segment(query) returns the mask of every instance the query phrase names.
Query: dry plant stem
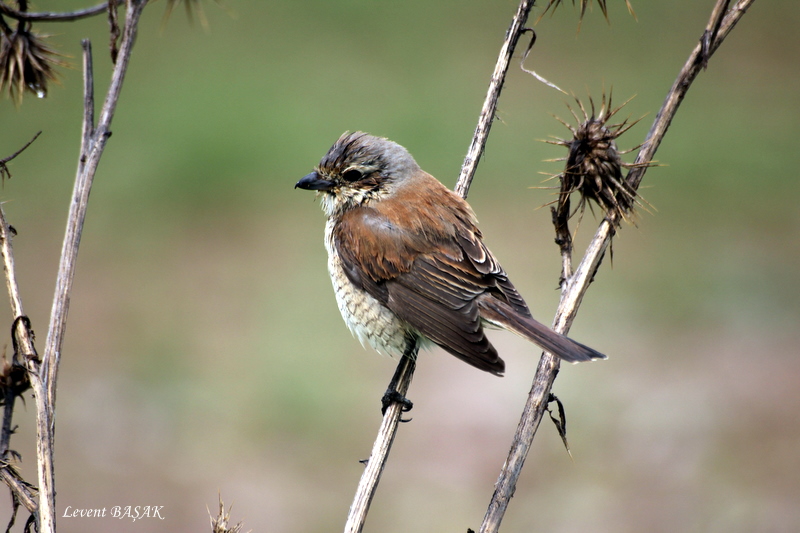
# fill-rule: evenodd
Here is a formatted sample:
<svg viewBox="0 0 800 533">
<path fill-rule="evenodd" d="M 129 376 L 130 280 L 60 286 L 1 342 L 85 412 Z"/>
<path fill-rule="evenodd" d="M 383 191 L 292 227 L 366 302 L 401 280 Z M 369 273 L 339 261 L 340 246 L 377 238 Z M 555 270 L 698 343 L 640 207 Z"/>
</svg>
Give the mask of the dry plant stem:
<svg viewBox="0 0 800 533">
<path fill-rule="evenodd" d="M 36 501 L 34 492 L 19 476 L 19 475 L 9 462 L 10 436 L 12 432 L 12 419 L 16 396 L 16 392 L 7 387 L 4 396 L 4 406 L 2 434 L 2 442 L 0 442 L 0 480 L 7 485 L 14 495 L 26 508 L 32 514 L 36 512 L 38 508 Z"/>
<path fill-rule="evenodd" d="M 10 387 L 5 387 L 3 397 L 3 416 L 2 429 L 0 433 L 0 469 L 5 469 L 4 461 L 8 460 L 8 452 L 10 448 L 10 436 L 12 432 L 12 421 L 13 413 L 16 397 L 15 391 Z"/>
<path fill-rule="evenodd" d="M 35 492 L 29 485 L 22 480 L 17 472 L 8 462 L 8 452 L 10 444 L 11 426 L 12 415 L 15 403 L 15 392 L 8 390 L 4 398 L 3 441 L 0 447 L 0 480 L 7 485 L 14 495 L 31 514 L 35 514 L 38 509 Z"/>
<path fill-rule="evenodd" d="M 17 20 L 22 20 L 48 22 L 56 22 L 73 21 L 97 15 L 106 11 L 108 6 L 108 2 L 104 2 L 92 7 L 74 11 L 61 13 L 55 12 L 47 12 L 33 13 L 18 11 L 13 9 L 4 3 L 0 1 L 0 14 L 4 15 Z M 117 0 L 118 5 L 125 1 L 123 0 Z"/>
<path fill-rule="evenodd" d="M 135 39 L 139 19 L 147 0 L 127 0 L 125 25 L 117 62 L 114 68 L 110 85 L 96 128 L 91 125 L 94 104 L 89 91 L 85 100 L 83 136 L 75 184 L 69 212 L 44 354 L 40 365 L 34 361 L 29 363 L 30 377 L 36 400 L 37 416 L 37 449 L 40 498 L 39 507 L 39 532 L 44 533 L 55 532 L 55 501 L 53 455 L 56 382 L 61 350 L 66 323 L 78 249 L 92 183 L 99 161 L 110 133 L 109 127 L 117 104 Z M 84 74 L 86 87 L 92 86 L 92 73 L 87 67 L 92 64 L 89 42 L 84 40 Z"/>
<path fill-rule="evenodd" d="M 29 141 L 22 147 L 13 154 L 2 159 L 0 159 L 0 178 L 1 180 L 4 174 L 10 176 L 5 165 L 9 162 L 15 158 L 32 144 L 38 137 L 42 132 L 41 130 L 35 134 L 33 138 Z"/>
<path fill-rule="evenodd" d="M 16 278 L 11 236 L 2 206 L 0 206 L 0 251 L 6 276 L 6 283 L 10 301 L 12 313 L 15 319 L 24 315 L 24 311 Z M 17 335 L 20 345 L 19 349 L 22 354 L 31 355 L 36 354 L 31 333 L 29 329 L 25 327 L 22 321 L 17 321 Z"/>
<path fill-rule="evenodd" d="M 465 159 L 454 191 L 462 197 L 466 199 L 479 160 L 484 148 L 496 109 L 497 103 L 513 53 L 535 0 L 522 0 L 514 16 L 510 27 L 506 34 L 490 83 L 487 94 L 472 141 Z M 345 533 L 353 533 L 361 531 L 380 477 L 386 462 L 402 412 L 401 406 L 395 401 L 386 411 L 368 463 L 359 483 L 344 529 Z M 398 371 L 398 392 L 404 396 L 413 376 L 414 364 L 407 364 L 405 356 L 398 365 L 407 365 Z"/>
<path fill-rule="evenodd" d="M 514 494 L 517 482 L 537 429 L 547 406 L 552 386 L 560 367 L 560 359 L 548 353 L 543 353 L 536 371 L 531 389 L 517 428 L 510 451 L 495 486 L 495 490 L 484 518 L 480 533 L 497 532 L 511 498 Z M 584 257 L 574 274 L 563 283 L 561 301 L 554 320 L 554 330 L 566 334 L 574 320 L 583 297 L 602 258 L 609 241 L 595 238 L 590 244 Z"/>
<path fill-rule="evenodd" d="M 668 94 L 648 134 L 646 141 L 639 153 L 634 164 L 646 162 L 652 159 L 678 108 L 690 86 L 703 67 L 703 43 L 698 43 L 683 67 Z M 751 6 L 755 0 L 739 0 L 725 14 L 713 39 L 708 46 L 707 54 L 709 58 L 718 48 L 736 24 Z M 637 189 L 646 169 L 646 168 L 632 168 L 626 179 L 633 189 Z"/>
<path fill-rule="evenodd" d="M 11 333 L 17 337 L 19 353 L 15 353 L 13 364 L 21 364 L 29 357 L 36 357 L 31 331 L 23 322 L 16 319 L 24 315 L 18 284 L 16 278 L 10 231 L 0 204 L 0 249 L 12 313 L 14 317 L 17 331 Z M 15 393 L 8 388 L 4 403 L 4 412 L 2 434 L 2 442 L 0 442 L 0 478 L 10 489 L 19 502 L 33 515 L 38 511 L 38 504 L 36 498 L 35 490 L 22 480 L 16 470 L 6 463 L 10 445 L 11 423 L 15 401 Z M 31 144 L 41 131 L 21 149 L 4 161 L 12 159 Z"/>
<path fill-rule="evenodd" d="M 35 490 L 32 490 L 29 485 L 22 480 L 15 472 L 8 467 L 4 466 L 0 471 L 0 480 L 7 485 L 16 496 L 19 501 L 31 514 L 35 514 L 38 508 L 37 499 Z"/>
<path fill-rule="evenodd" d="M 701 39 L 703 68 L 705 69 L 710 55 L 709 51 L 711 43 L 715 40 L 719 30 L 719 28 L 724 16 L 727 12 L 730 0 L 717 0 L 712 12 L 709 22 Z"/>
<path fill-rule="evenodd" d="M 118 60 L 113 72 L 110 86 L 96 126 L 92 126 L 91 121 L 94 115 L 92 92 L 92 71 L 85 67 L 86 92 L 82 144 L 78 167 L 59 268 L 53 305 L 42 366 L 47 370 L 48 395 L 53 404 L 55 399 L 55 384 L 66 322 L 77 254 L 92 182 L 106 143 L 111 133 L 109 128 L 115 111 L 130 58 L 141 13 L 146 4 L 146 0 L 128 0 L 125 25 Z M 91 49 L 88 41 L 84 41 L 84 57 L 87 67 L 91 65 Z"/>
<path fill-rule="evenodd" d="M 15 318 L 14 323 L 17 331 L 11 333 L 18 339 L 18 349 L 19 353 L 15 353 L 13 364 L 25 364 L 27 358 L 36 358 L 36 352 L 33 344 L 32 333 L 23 321 L 16 319 L 24 315 L 23 309 L 16 277 L 11 240 L 11 236 L 2 206 L 0 204 L 0 253 L 2 257 L 12 314 Z M 5 399 L 2 437 L 0 437 L 0 461 L 7 459 L 6 454 L 8 450 L 11 431 L 11 420 L 15 398 L 15 393 L 9 389 Z"/>
<path fill-rule="evenodd" d="M 24 315 L 23 309 L 16 277 L 11 240 L 11 236 L 2 206 L 0 204 L 0 251 L 6 276 L 6 282 L 13 316 L 16 318 Z M 30 513 L 36 513 L 38 509 L 35 493 L 19 476 L 10 466 L 0 463 L 0 477 Z M 11 417 L 15 398 L 11 393 L 5 400 L 5 410 L 3 422 L 3 442 L 0 446 L 1 455 L 0 460 L 7 460 L 6 453 L 9 447 Z M 20 321 L 16 321 L 17 327 L 16 335 L 19 342 L 19 350 L 22 354 L 36 356 L 31 331 Z"/>
<path fill-rule="evenodd" d="M 572 275 L 572 253 L 573 249 L 572 236 L 568 223 L 570 208 L 570 203 L 569 194 L 563 200 L 559 199 L 557 207 L 551 207 L 552 220 L 556 234 L 555 242 L 559 247 L 562 259 L 562 269 L 558 286 L 562 286 Z"/>
<path fill-rule="evenodd" d="M 497 531 L 510 499 L 513 495 L 521 469 L 539 423 L 546 409 L 551 387 L 559 368 L 558 360 L 546 352 L 540 361 L 511 449 L 497 482 L 495 490 L 479 533 L 492 533 Z M 602 221 L 575 273 L 563 284 L 561 300 L 554 321 L 554 330 L 566 334 L 576 315 L 583 297 L 598 267 L 618 223 L 612 215 Z M 678 76 L 654 122 L 636 161 L 642 163 L 651 160 L 690 85 L 702 68 L 702 45 L 698 44 Z M 708 57 L 713 54 L 754 0 L 740 0 L 726 14 L 713 41 L 708 48 Z M 647 166 L 632 168 L 627 177 L 627 182 L 637 190 Z"/>
<path fill-rule="evenodd" d="M 519 5 L 504 39 L 494 71 L 492 75 L 486 97 L 473 138 L 464 161 L 455 190 L 461 197 L 466 198 L 480 158 L 483 152 L 496 111 L 498 101 L 514 50 L 520 37 L 523 32 L 525 23 L 534 4 L 534 0 L 522 0 Z"/>
<path fill-rule="evenodd" d="M 367 514 L 395 436 L 400 418 L 403 412 L 403 405 L 397 402 L 392 402 L 386 410 L 369 458 L 361 478 L 348 514 L 348 518 L 344 529 L 344 533 L 357 533 L 362 531 Z M 400 361 L 399 378 L 396 384 L 398 393 L 405 397 L 410 385 L 413 374 L 415 353 L 412 357 L 403 356 Z"/>
</svg>

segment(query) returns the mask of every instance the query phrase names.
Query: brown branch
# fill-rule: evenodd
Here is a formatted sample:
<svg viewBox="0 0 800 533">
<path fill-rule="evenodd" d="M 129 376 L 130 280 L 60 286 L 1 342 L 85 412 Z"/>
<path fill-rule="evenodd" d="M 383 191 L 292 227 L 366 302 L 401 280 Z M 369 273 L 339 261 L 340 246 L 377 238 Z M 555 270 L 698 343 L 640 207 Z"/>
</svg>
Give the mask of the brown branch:
<svg viewBox="0 0 800 533">
<path fill-rule="evenodd" d="M 48 394 L 54 404 L 56 379 L 61 346 L 65 329 L 76 259 L 86 212 L 89 194 L 95 173 L 107 141 L 111 134 L 110 126 L 120 94 L 135 38 L 139 17 L 148 0 L 128 0 L 125 25 L 118 60 L 113 72 L 110 86 L 96 127 L 92 126 L 91 121 L 93 114 L 93 100 L 91 95 L 92 75 L 89 69 L 85 68 L 86 90 L 82 146 L 62 253 L 43 362 L 43 367 L 47 367 Z M 91 49 L 88 41 L 84 41 L 84 56 L 86 65 L 91 65 Z"/>
<path fill-rule="evenodd" d="M 118 13 L 116 0 L 108 0 L 108 18 L 110 30 L 109 45 L 112 63 L 116 63 L 117 56 L 119 51 L 118 47 L 118 43 L 121 33 L 118 21 Z"/>
<path fill-rule="evenodd" d="M 12 328 L 12 334 L 14 353 L 11 363 L 3 371 L 5 380 L 3 397 L 4 411 L 2 431 L 0 438 L 0 477 L 12 492 L 13 496 L 33 515 L 38 511 L 38 504 L 35 497 L 36 490 L 22 479 L 9 461 L 10 443 L 10 436 L 13 430 L 11 423 L 16 397 L 30 386 L 25 366 L 29 360 L 36 360 L 37 356 L 33 341 L 33 333 L 23 308 L 16 277 L 11 239 L 12 232 L 5 219 L 4 212 L 0 204 L 0 249 L 12 313 L 15 318 Z M 24 147 L 2 162 L 10 161 L 25 149 L 38 137 L 38 133 Z M 16 507 L 12 513 L 16 514 Z"/>
<path fill-rule="evenodd" d="M 497 531 L 512 496 L 525 459 L 540 421 L 547 406 L 551 388 L 559 369 L 559 360 L 550 354 L 544 353 L 537 368 L 532 387 L 514 438 L 510 452 L 499 477 L 494 494 L 487 510 L 480 533 L 492 533 Z M 740 0 L 725 14 L 713 39 L 706 48 L 700 42 L 694 49 L 669 92 L 637 157 L 636 164 L 651 161 L 683 98 L 697 75 L 703 67 L 704 47 L 707 51 L 706 59 L 715 52 L 754 0 Z M 575 273 L 563 284 L 561 299 L 554 321 L 554 330 L 565 334 L 569 330 L 584 296 L 619 222 L 618 217 L 613 213 L 602 221 Z M 635 191 L 638 187 L 648 166 L 640 165 L 631 169 L 626 179 Z"/>
<path fill-rule="evenodd" d="M 705 57 L 710 57 L 714 53 L 755 0 L 738 0 L 734 6 L 729 9 L 720 23 L 714 40 L 705 48 L 700 42 L 692 52 L 679 74 L 668 94 L 647 136 L 645 143 L 637 156 L 634 165 L 651 161 L 667 130 L 679 106 L 692 83 L 703 67 Z M 633 168 L 629 173 L 626 180 L 636 190 L 646 170 L 645 166 L 640 168 Z"/>
<path fill-rule="evenodd" d="M 373 497 L 393 443 L 403 411 L 403 405 L 398 402 L 392 402 L 386 410 L 369 458 L 357 488 L 353 502 L 350 508 L 344 530 L 345 533 L 359 533 L 362 529 Z M 396 383 L 396 390 L 400 395 L 405 396 L 411 383 L 415 364 L 412 357 L 402 356 L 397 372 L 399 377 Z"/>
<path fill-rule="evenodd" d="M 39 131 L 25 145 L 11 155 L 4 158 L 0 160 L 0 180 L 9 179 L 11 178 L 11 174 L 8 169 L 6 164 L 15 158 L 31 145 L 39 136 L 43 131 Z"/>
<path fill-rule="evenodd" d="M 701 46 L 701 57 L 703 69 L 705 69 L 711 54 L 710 52 L 711 44 L 716 40 L 722 20 L 728 9 L 730 0 L 717 0 L 712 12 L 709 22 L 703 35 L 700 40 Z"/>
<path fill-rule="evenodd" d="M 39 531 L 43 533 L 55 532 L 55 500 L 53 455 L 56 382 L 72 287 L 78 250 L 90 192 L 96 170 L 110 134 L 110 126 L 117 104 L 135 40 L 139 18 L 148 0 L 127 0 L 125 23 L 118 58 L 113 70 L 111 82 L 96 127 L 92 126 L 93 111 L 91 59 L 91 49 L 88 41 L 84 41 L 84 69 L 85 89 L 83 135 L 75 183 L 62 250 L 46 343 L 41 364 L 34 360 L 29 362 L 28 369 L 36 400 L 38 477 L 40 491 L 39 508 Z"/>
<path fill-rule="evenodd" d="M 510 62 L 518 41 L 524 30 L 524 26 L 535 0 L 522 0 L 519 5 L 504 39 L 496 65 L 490 81 L 487 93 L 472 140 L 463 164 L 455 190 L 461 197 L 466 198 L 480 158 L 484 150 L 495 115 L 499 96 L 503 86 Z"/>
<path fill-rule="evenodd" d="M 19 474 L 10 465 L 0 463 L 0 478 L 10 489 L 19 501 L 31 514 L 35 514 L 38 510 L 37 497 L 37 492 L 35 488 L 20 478 Z"/>
<path fill-rule="evenodd" d="M 12 457 L 16 455 L 10 448 L 10 438 L 14 430 L 12 420 L 16 397 L 20 392 L 15 382 L 20 374 L 15 366 L 4 364 L 3 373 L 2 401 L 3 411 L 2 433 L 0 435 L 0 478 L 8 486 L 12 493 L 12 497 L 23 504 L 30 513 L 35 513 L 38 507 L 32 491 L 30 485 L 23 481 L 11 462 Z M 14 503 L 11 518 L 12 524 L 17 508 Z M 27 381 L 27 375 L 21 377 Z"/>
<path fill-rule="evenodd" d="M 557 207 L 551 208 L 551 215 L 556 235 L 555 241 L 559 248 L 562 260 L 562 268 L 558 286 L 562 286 L 564 282 L 572 276 L 572 256 L 573 248 L 572 235 L 568 225 L 570 209 L 570 202 L 569 195 L 562 194 L 559 199 Z"/>
<path fill-rule="evenodd" d="M 10 438 L 14 430 L 12 419 L 16 398 L 29 388 L 30 384 L 25 366 L 20 363 L 20 353 L 25 349 L 20 349 L 20 345 L 29 344 L 32 348 L 32 332 L 26 316 L 20 315 L 14 322 L 12 328 L 12 337 L 14 341 L 15 352 L 11 363 L 3 362 L 2 377 L 3 381 L 2 386 L 3 422 L 0 437 L 0 478 L 9 488 L 12 494 L 12 515 L 7 530 L 13 525 L 19 501 L 34 517 L 38 510 L 36 495 L 37 490 L 21 478 L 12 461 L 17 454 L 10 449 Z M 14 301 L 20 301 L 13 273 L 13 256 L 11 252 L 8 227 L 5 221 L 3 210 L 0 206 L 0 239 L 2 239 L 2 249 L 3 261 L 13 309 L 15 309 Z M 24 323 L 22 330 L 24 336 L 20 336 L 18 326 L 20 322 Z"/>
<path fill-rule="evenodd" d="M 466 199 L 470 185 L 485 145 L 511 58 L 533 4 L 534 0 L 522 0 L 514 16 L 510 27 L 506 34 L 489 86 L 486 98 L 480 114 L 479 121 L 461 171 L 456 187 L 455 192 Z M 386 410 L 367 465 L 359 483 L 344 529 L 345 533 L 356 533 L 362 530 L 367 513 L 389 453 L 403 410 L 399 403 L 394 402 Z M 398 378 L 397 391 L 404 397 L 413 377 L 414 364 L 409 364 L 408 358 L 402 357 L 395 374 Z"/>
<path fill-rule="evenodd" d="M 106 11 L 108 7 L 108 2 L 103 2 L 95 6 L 70 12 L 38 12 L 30 13 L 13 9 L 3 2 L 0 2 L 0 14 L 5 15 L 16 20 L 27 21 L 56 22 L 73 21 L 97 15 Z M 118 5 L 123 3 L 126 0 L 116 0 Z"/>
</svg>

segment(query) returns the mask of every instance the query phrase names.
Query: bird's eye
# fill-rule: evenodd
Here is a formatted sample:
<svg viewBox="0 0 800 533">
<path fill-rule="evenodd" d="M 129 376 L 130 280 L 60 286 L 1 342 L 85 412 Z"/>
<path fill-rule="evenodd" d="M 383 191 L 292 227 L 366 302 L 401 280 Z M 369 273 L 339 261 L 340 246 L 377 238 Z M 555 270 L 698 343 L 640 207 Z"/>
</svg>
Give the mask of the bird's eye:
<svg viewBox="0 0 800 533">
<path fill-rule="evenodd" d="M 362 172 L 356 169 L 349 169 L 343 173 L 342 177 L 345 181 L 352 182 L 362 180 L 363 176 Z"/>
</svg>

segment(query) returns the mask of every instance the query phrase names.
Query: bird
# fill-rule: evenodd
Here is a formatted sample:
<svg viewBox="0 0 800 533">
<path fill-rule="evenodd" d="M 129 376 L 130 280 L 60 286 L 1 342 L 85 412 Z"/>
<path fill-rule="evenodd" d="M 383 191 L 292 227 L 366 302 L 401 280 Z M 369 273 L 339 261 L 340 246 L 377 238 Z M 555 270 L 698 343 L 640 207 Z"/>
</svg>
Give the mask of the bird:
<svg viewBox="0 0 800 533">
<path fill-rule="evenodd" d="M 470 204 L 420 167 L 407 149 L 388 139 L 358 131 L 343 133 L 315 168 L 295 184 L 295 188 L 316 191 L 327 219 L 323 240 L 328 254 L 328 267 L 337 303 L 345 323 L 362 344 L 368 344 L 381 353 L 416 358 L 418 348 L 437 345 L 473 367 L 502 377 L 506 365 L 487 337 L 486 328 L 501 328 L 515 333 L 570 363 L 607 358 L 604 354 L 556 332 L 534 319 L 524 300 L 486 244 Z"/>
</svg>

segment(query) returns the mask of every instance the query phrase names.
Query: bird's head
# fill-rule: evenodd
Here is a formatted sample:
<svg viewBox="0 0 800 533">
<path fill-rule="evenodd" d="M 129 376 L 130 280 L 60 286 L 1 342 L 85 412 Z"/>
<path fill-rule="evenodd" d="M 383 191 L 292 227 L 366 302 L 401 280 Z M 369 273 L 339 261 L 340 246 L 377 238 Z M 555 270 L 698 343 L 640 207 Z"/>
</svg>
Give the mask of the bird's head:
<svg viewBox="0 0 800 533">
<path fill-rule="evenodd" d="M 391 194 L 394 187 L 415 174 L 420 168 L 407 150 L 403 147 L 387 139 L 373 136 L 362 132 L 344 133 L 330 149 L 313 172 L 304 177 L 296 183 L 295 188 L 319 191 L 322 197 L 322 206 L 328 216 L 339 215 L 350 209 Z"/>
</svg>

